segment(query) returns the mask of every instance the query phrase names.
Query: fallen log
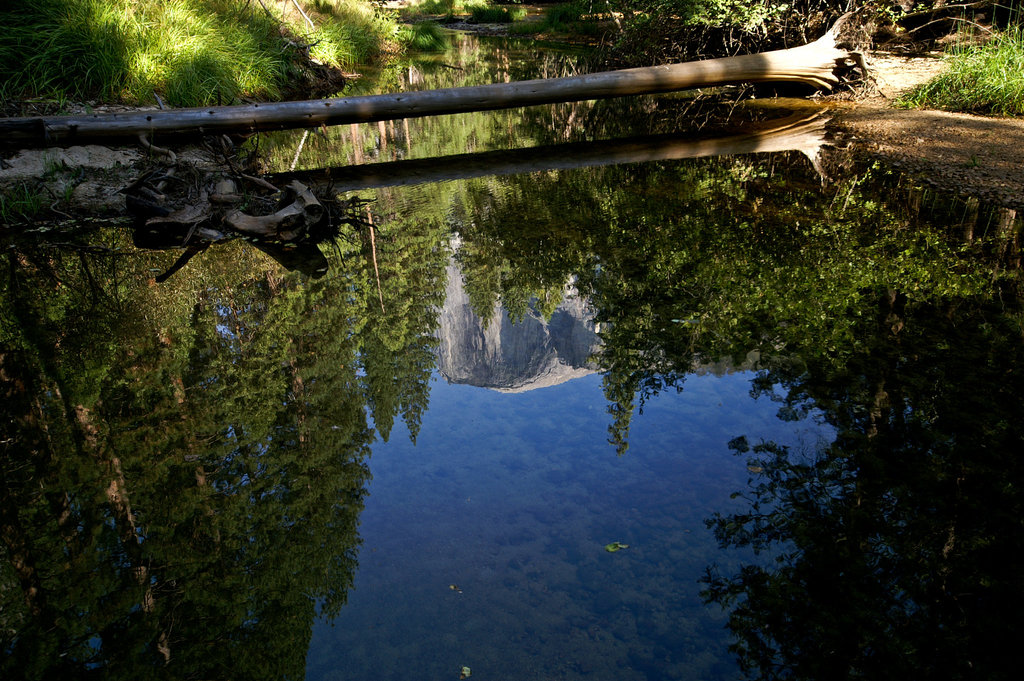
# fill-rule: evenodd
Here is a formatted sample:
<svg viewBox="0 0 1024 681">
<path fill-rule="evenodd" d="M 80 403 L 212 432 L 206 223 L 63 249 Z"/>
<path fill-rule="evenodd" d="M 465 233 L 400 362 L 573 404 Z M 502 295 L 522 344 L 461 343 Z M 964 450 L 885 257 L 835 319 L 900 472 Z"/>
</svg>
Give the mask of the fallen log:
<svg viewBox="0 0 1024 681">
<path fill-rule="evenodd" d="M 835 70 L 858 56 L 836 46 L 836 38 L 842 19 L 823 38 L 799 47 L 756 54 L 597 73 L 570 77 L 344 98 L 138 112 L 0 119 L 0 145 L 10 148 L 65 146 L 94 142 L 109 143 L 151 136 L 239 133 L 357 123 L 519 107 L 544 104 L 659 93 L 748 82 L 795 82 L 829 90 L 838 80 Z"/>
</svg>

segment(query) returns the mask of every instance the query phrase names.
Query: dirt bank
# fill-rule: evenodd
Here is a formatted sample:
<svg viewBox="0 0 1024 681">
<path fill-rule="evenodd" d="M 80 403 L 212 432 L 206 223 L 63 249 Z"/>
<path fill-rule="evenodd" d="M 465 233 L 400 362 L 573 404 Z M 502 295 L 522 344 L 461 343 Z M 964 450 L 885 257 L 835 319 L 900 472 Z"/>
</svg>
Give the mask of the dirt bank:
<svg viewBox="0 0 1024 681">
<path fill-rule="evenodd" d="M 1019 210 L 1024 208 L 1024 119 L 987 117 L 930 110 L 909 110 L 894 108 L 891 103 L 909 88 L 925 82 L 942 71 L 944 64 L 936 55 L 911 58 L 885 54 L 873 54 L 867 59 L 876 85 L 856 101 L 837 104 L 836 130 L 854 142 L 854 153 L 888 163 L 936 187 Z"/>
<path fill-rule="evenodd" d="M 1024 121 L 1017 119 L 993 118 L 926 110 L 897 110 L 871 102 L 842 107 L 835 122 L 836 127 L 854 141 L 854 152 L 869 158 L 878 159 L 919 178 L 929 185 L 1019 210 L 1024 208 Z"/>
</svg>

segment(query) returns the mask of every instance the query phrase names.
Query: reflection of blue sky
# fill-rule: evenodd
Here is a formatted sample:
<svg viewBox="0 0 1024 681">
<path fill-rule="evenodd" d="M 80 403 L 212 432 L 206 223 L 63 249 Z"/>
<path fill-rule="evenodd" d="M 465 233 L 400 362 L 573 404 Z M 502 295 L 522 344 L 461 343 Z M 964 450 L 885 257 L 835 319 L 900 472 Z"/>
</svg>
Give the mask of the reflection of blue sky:
<svg viewBox="0 0 1024 681">
<path fill-rule="evenodd" d="M 309 679 L 455 679 L 462 664 L 472 667 L 474 678 L 530 680 L 587 678 L 630 679 L 735 678 L 737 671 L 728 653 L 722 613 L 701 603 L 698 580 L 710 562 L 729 567 L 746 554 L 720 552 L 703 520 L 712 514 L 740 508 L 730 495 L 745 488 L 751 475 L 744 457 L 732 454 L 726 444 L 739 434 L 809 449 L 826 433 L 808 420 L 786 423 L 776 418 L 778 404 L 749 397 L 751 373 L 689 377 L 682 393 L 656 396 L 633 421 L 629 451 L 621 458 L 607 442 L 608 417 L 599 376 L 590 376 L 549 388 L 508 395 L 435 380 L 416 446 L 401 431 L 375 447 L 371 462 L 373 476 L 360 528 L 363 540 L 354 590 L 334 627 L 317 625 L 309 656 Z M 613 555 L 602 548 L 615 540 L 630 547 Z"/>
</svg>

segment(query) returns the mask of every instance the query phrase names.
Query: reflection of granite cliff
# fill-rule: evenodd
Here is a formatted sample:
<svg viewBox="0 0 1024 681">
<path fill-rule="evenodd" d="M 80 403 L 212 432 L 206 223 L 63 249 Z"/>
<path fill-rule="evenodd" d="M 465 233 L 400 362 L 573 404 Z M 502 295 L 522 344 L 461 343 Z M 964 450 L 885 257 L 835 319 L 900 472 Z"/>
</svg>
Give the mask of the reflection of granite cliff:
<svg viewBox="0 0 1024 681">
<path fill-rule="evenodd" d="M 571 287 L 567 288 L 565 298 L 547 323 L 533 311 L 514 325 L 503 310 L 499 310 L 486 328 L 480 318 L 472 311 L 458 268 L 453 265 L 449 267 L 447 295 L 439 325 L 438 369 L 448 382 L 485 387 L 505 392 L 519 392 L 557 384 L 595 372 L 594 365 L 586 361 L 600 346 L 588 304 L 579 298 Z"/>
</svg>

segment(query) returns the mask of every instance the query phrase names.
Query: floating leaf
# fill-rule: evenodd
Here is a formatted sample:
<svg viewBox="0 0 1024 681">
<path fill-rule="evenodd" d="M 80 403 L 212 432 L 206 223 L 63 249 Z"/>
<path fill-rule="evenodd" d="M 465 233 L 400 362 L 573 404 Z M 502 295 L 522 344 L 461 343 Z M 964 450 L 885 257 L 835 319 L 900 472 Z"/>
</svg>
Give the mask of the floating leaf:
<svg viewBox="0 0 1024 681">
<path fill-rule="evenodd" d="M 606 551 L 612 553 L 629 547 L 629 545 L 617 541 L 608 544 L 604 547 Z"/>
</svg>

